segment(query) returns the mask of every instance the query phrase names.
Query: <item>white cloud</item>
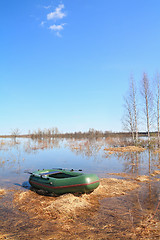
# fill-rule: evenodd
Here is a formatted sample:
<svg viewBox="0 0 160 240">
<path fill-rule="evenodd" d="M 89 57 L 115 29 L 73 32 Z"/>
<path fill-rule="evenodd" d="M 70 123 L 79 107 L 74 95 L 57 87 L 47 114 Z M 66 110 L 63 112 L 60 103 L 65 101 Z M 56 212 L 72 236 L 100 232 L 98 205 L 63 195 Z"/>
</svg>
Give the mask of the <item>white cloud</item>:
<svg viewBox="0 0 160 240">
<path fill-rule="evenodd" d="M 53 30 L 54 32 L 55 30 L 55 34 L 59 37 L 62 37 L 60 33 L 60 31 L 64 29 L 64 27 L 65 23 L 64 23 L 57 25 L 55 24 L 50 26 L 49 29 Z"/>
<path fill-rule="evenodd" d="M 56 36 L 61 37 L 62 37 L 60 33 L 61 33 L 64 28 L 64 25 L 66 25 L 66 23 L 62 23 L 63 20 L 62 19 L 67 15 L 64 10 L 65 6 L 62 3 L 58 5 L 52 13 L 50 9 L 51 8 L 53 7 L 50 5 L 42 5 L 43 9 L 47 10 L 48 14 L 46 16 L 46 20 L 42 19 L 40 23 L 41 28 L 42 27 L 45 27 L 49 29 L 54 32 Z M 53 23 L 50 23 L 50 21 L 51 19 Z"/>
<path fill-rule="evenodd" d="M 47 15 L 47 20 L 52 20 L 63 19 L 66 15 L 63 11 L 62 13 L 62 9 L 64 9 L 64 4 L 59 4 L 57 8 L 56 7 L 55 11 L 48 14 Z"/>
<path fill-rule="evenodd" d="M 58 32 L 64 29 L 64 27 L 62 26 L 66 25 L 64 23 L 62 24 L 57 25 L 55 24 L 50 26 L 49 29 L 56 31 L 58 31 Z"/>
</svg>

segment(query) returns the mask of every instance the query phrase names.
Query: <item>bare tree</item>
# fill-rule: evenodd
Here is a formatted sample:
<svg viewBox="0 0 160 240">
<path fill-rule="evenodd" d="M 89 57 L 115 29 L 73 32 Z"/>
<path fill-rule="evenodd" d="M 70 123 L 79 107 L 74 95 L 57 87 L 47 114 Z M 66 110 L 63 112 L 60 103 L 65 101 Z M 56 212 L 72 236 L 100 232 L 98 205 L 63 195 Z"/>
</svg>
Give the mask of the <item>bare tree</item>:
<svg viewBox="0 0 160 240">
<path fill-rule="evenodd" d="M 135 141 L 134 126 L 134 122 L 133 111 L 132 111 L 133 109 L 130 102 L 128 97 L 124 97 L 124 101 L 125 101 L 124 105 L 125 111 L 124 116 L 122 120 L 123 128 L 128 131 L 131 132 L 132 136 L 133 143 Z"/>
<path fill-rule="evenodd" d="M 15 130 L 14 128 L 11 132 L 11 135 L 16 138 L 20 133 L 20 131 L 17 127 Z"/>
<path fill-rule="evenodd" d="M 156 113 L 157 112 L 156 116 L 157 120 L 157 132 L 158 142 L 158 146 L 160 146 L 160 114 L 159 112 L 160 108 L 159 110 L 160 98 L 160 78 L 158 73 L 157 72 L 156 81 L 156 85 L 155 83 L 156 89 L 156 109 L 157 107 L 156 111 L 157 109 Z"/>
<path fill-rule="evenodd" d="M 152 93 L 150 89 L 149 81 L 146 73 L 143 74 L 142 83 L 141 94 L 142 94 L 144 105 L 144 112 L 146 120 L 147 129 L 148 135 L 148 142 L 150 145 L 150 128 L 152 123 L 153 117 L 153 97 Z"/>
<path fill-rule="evenodd" d="M 135 135 L 135 141 L 137 145 L 138 139 L 138 117 L 137 102 L 137 93 L 134 78 L 133 80 L 133 76 L 131 76 L 130 89 L 130 98 L 133 114 L 134 127 Z"/>
<path fill-rule="evenodd" d="M 125 111 L 125 116 L 122 123 L 123 123 L 124 128 L 128 130 L 132 133 L 132 137 L 133 141 L 137 144 L 138 140 L 138 121 L 137 116 L 138 118 L 137 109 L 137 93 L 135 85 L 135 82 L 132 75 L 130 79 L 130 84 L 128 93 L 127 94 L 125 98 L 124 96 L 125 105 L 124 103 Z"/>
<path fill-rule="evenodd" d="M 55 134 L 59 134 L 59 131 L 57 127 L 55 127 L 54 130 Z"/>
</svg>

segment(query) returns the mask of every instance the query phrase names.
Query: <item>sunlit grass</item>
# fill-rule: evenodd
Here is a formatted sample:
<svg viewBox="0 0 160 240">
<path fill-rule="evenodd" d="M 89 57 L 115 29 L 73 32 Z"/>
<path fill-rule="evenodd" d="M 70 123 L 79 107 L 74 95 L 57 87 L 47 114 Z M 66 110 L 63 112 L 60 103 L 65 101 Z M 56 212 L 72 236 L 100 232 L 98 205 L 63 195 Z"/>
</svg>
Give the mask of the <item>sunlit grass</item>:
<svg viewBox="0 0 160 240">
<path fill-rule="evenodd" d="M 6 194 L 6 190 L 5 189 L 1 189 L 0 187 L 0 195 L 5 195 Z"/>
<path fill-rule="evenodd" d="M 141 147 L 132 146 L 129 146 L 125 147 L 116 147 L 104 148 L 104 150 L 110 153 L 110 154 L 116 152 L 142 152 L 146 150 L 145 148 Z"/>
</svg>

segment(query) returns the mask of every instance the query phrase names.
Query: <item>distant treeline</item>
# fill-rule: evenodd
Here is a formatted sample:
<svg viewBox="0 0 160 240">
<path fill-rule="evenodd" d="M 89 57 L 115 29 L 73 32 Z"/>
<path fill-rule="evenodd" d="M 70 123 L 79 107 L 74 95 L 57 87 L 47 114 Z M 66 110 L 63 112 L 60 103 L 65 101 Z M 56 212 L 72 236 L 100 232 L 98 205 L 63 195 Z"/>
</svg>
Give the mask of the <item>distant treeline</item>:
<svg viewBox="0 0 160 240">
<path fill-rule="evenodd" d="M 17 128 L 15 132 L 14 130 L 10 135 L 0 135 L 1 139 L 2 137 L 9 138 L 7 137 L 15 138 L 19 137 L 24 138 L 40 139 L 51 138 L 74 138 L 78 139 L 85 138 L 99 138 L 106 137 L 104 138 L 111 137 L 132 137 L 132 133 L 128 132 L 123 132 L 101 131 L 93 129 L 93 128 L 88 130 L 87 132 L 83 132 L 79 131 L 80 132 L 67 133 L 69 132 L 64 133 L 60 133 L 57 127 L 54 128 L 51 128 L 42 130 L 40 129 L 33 131 L 34 132 L 29 131 L 28 134 L 20 134 L 20 132 Z M 139 137 L 145 136 L 149 133 L 145 132 L 139 132 Z M 152 132 L 151 134 L 152 136 L 156 136 L 157 134 L 157 132 Z"/>
</svg>

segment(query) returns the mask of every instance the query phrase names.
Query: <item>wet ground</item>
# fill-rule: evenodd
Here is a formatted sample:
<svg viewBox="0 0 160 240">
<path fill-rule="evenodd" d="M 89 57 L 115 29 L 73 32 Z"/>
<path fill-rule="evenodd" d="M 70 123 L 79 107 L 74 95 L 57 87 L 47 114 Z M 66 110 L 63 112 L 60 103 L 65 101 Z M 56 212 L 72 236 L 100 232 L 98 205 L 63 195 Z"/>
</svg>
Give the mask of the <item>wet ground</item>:
<svg viewBox="0 0 160 240">
<path fill-rule="evenodd" d="M 46 196 L 41 193 L 19 187 L 19 189 L 10 190 L 8 189 L 0 198 L 0 206 L 1 218 L 0 222 L 1 228 L 1 234 L 0 239 L 12 239 L 16 240 L 39 239 L 124 239 L 159 239 L 160 233 L 160 208 L 156 209 L 158 205 L 158 200 L 159 196 L 157 192 L 157 184 L 159 187 L 159 182 L 142 183 L 138 183 L 134 181 L 117 179 L 101 179 L 101 188 L 90 194 L 79 196 L 75 196 L 71 194 L 67 194 L 60 197 Z M 102 191 L 105 186 L 106 191 Z"/>
</svg>

